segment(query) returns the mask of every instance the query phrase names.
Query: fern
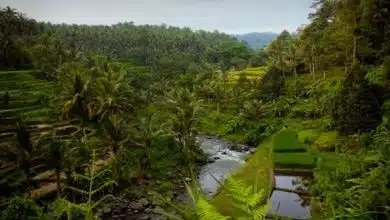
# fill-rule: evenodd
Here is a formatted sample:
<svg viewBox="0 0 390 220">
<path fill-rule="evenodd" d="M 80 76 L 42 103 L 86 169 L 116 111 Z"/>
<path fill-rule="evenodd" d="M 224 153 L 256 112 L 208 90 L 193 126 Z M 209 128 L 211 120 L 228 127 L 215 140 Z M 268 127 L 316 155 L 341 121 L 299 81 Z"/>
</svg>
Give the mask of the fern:
<svg viewBox="0 0 390 220">
<path fill-rule="evenodd" d="M 79 193 L 88 197 L 88 200 L 84 203 L 79 204 L 75 204 L 69 201 L 62 199 L 56 200 L 53 207 L 54 212 L 51 214 L 58 218 L 64 215 L 70 220 L 73 215 L 82 214 L 86 220 L 90 220 L 97 219 L 93 214 L 93 210 L 105 200 L 113 196 L 109 195 L 103 196 L 100 200 L 96 201 L 92 201 L 92 197 L 106 187 L 114 184 L 114 181 L 108 181 L 99 187 L 96 188 L 94 185 L 94 180 L 98 177 L 104 174 L 108 170 L 103 170 L 96 173 L 95 160 L 95 152 L 93 152 L 92 161 L 89 171 L 88 175 L 75 175 L 76 179 L 83 179 L 89 181 L 89 186 L 88 191 L 80 189 L 74 187 L 66 186 L 65 187 L 75 192 Z"/>
<path fill-rule="evenodd" d="M 231 216 L 224 216 L 218 212 L 217 208 L 208 201 L 202 193 L 196 181 L 192 182 L 192 187 L 185 183 L 187 191 L 191 200 L 195 207 L 195 214 L 191 211 L 186 211 L 174 205 L 171 206 L 179 212 L 179 216 L 174 214 L 165 212 L 162 210 L 155 210 L 158 212 L 172 219 L 183 220 L 181 219 L 212 220 L 229 220 L 233 219 L 242 220 L 263 220 L 267 214 L 270 204 L 268 201 L 263 205 L 264 195 L 264 189 L 257 191 L 256 184 L 250 185 L 249 186 L 243 182 L 232 178 L 228 178 L 224 186 L 228 196 L 232 198 L 233 202 L 233 205 L 243 212 L 245 214 L 238 218 L 234 218 Z"/>
<path fill-rule="evenodd" d="M 250 219 L 257 220 L 264 219 L 268 211 L 269 207 L 269 202 L 263 205 L 262 204 L 264 197 L 264 189 L 257 190 L 256 184 L 248 185 L 241 181 L 233 178 L 228 178 L 225 184 L 225 188 L 227 195 L 233 199 L 233 205 L 237 208 L 244 212 L 246 216 L 239 218 L 243 220 L 246 219 Z"/>
</svg>

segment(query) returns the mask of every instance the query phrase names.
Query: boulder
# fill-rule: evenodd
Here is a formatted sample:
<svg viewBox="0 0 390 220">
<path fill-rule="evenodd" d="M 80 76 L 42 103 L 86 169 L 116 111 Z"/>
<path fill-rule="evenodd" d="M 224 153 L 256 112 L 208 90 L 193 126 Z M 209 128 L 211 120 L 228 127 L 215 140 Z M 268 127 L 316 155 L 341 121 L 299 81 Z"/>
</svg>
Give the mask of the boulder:
<svg viewBox="0 0 390 220">
<path fill-rule="evenodd" d="M 103 210 L 103 212 L 107 214 L 107 213 L 111 213 L 111 211 L 112 211 L 110 207 L 104 207 Z"/>
<path fill-rule="evenodd" d="M 143 209 L 144 206 L 140 203 L 138 202 L 133 202 L 131 203 L 130 203 L 129 207 L 134 210 L 139 210 Z"/>
<path fill-rule="evenodd" d="M 145 198 L 142 198 L 138 200 L 138 204 L 139 203 L 143 206 L 145 207 L 146 206 L 149 204 L 149 200 Z"/>
<path fill-rule="evenodd" d="M 149 220 L 150 218 L 150 216 L 146 214 L 142 214 L 144 215 L 140 215 L 140 216 L 136 218 L 139 220 Z"/>
</svg>

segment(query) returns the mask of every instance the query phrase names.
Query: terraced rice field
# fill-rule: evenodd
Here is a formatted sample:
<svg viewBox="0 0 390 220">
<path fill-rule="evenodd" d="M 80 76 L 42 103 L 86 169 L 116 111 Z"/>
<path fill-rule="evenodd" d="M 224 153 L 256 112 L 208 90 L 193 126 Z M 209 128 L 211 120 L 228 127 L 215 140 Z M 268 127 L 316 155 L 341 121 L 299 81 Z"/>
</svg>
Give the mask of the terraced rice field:
<svg viewBox="0 0 390 220">
<path fill-rule="evenodd" d="M 255 68 L 247 68 L 243 70 L 239 71 L 232 71 L 228 73 L 229 80 L 231 84 L 235 84 L 240 79 L 238 78 L 243 77 L 251 81 L 259 80 L 263 77 L 267 70 L 267 67 L 257 67 Z"/>
<path fill-rule="evenodd" d="M 0 164 L 0 196 L 15 192 L 24 192 L 22 185 L 26 178 L 17 166 L 17 162 L 19 154 L 16 137 L 15 121 L 21 118 L 24 122 L 33 142 L 43 135 L 54 131 L 62 137 L 69 138 L 80 131 L 77 121 L 60 121 L 54 115 L 54 108 L 48 104 L 47 100 L 56 93 L 56 89 L 55 82 L 48 81 L 40 78 L 40 74 L 33 71 L 8 71 L 4 72 L 0 72 Z M 41 176 L 46 173 L 50 172 L 45 165 L 45 155 L 40 148 L 34 150 L 31 156 L 32 167 L 31 171 L 32 175 Z M 40 188 L 53 183 L 51 182 L 40 182 L 41 178 L 34 178 L 34 188 Z M 4 97 L 7 90 L 9 94 L 9 102 L 5 104 Z"/>
</svg>

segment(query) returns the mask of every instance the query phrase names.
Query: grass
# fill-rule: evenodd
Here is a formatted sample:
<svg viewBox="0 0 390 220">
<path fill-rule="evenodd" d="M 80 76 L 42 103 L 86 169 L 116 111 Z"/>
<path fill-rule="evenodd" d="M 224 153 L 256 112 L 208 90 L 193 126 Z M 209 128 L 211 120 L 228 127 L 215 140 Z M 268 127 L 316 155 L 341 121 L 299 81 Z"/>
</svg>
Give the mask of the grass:
<svg viewBox="0 0 390 220">
<path fill-rule="evenodd" d="M 298 134 L 295 130 L 287 129 L 278 133 L 274 138 L 273 145 L 274 143 L 274 151 L 279 153 L 284 152 L 305 152 L 306 150 L 305 146 L 303 146 L 302 142 L 301 144 L 297 138 Z"/>
<path fill-rule="evenodd" d="M 315 155 L 308 152 L 291 152 L 287 153 L 276 153 L 275 156 L 275 166 L 278 168 L 315 168 L 316 164 L 316 157 Z"/>
<path fill-rule="evenodd" d="M 272 138 L 269 138 L 269 140 L 260 145 L 255 153 L 247 162 L 247 163 L 231 176 L 232 178 L 236 178 L 245 183 L 249 185 L 257 184 L 258 189 L 265 189 L 264 194 L 267 198 L 271 192 L 272 188 L 272 175 L 273 171 L 272 148 Z M 229 196 L 225 192 L 222 185 L 218 194 L 214 197 L 212 201 L 220 213 L 226 216 L 231 216 L 237 218 L 243 215 L 241 211 L 234 207 L 233 202 Z"/>
<path fill-rule="evenodd" d="M 39 100 L 45 98 L 45 96 L 51 96 L 56 90 L 55 83 L 44 80 L 39 78 L 41 74 L 36 71 L 23 70 L 21 71 L 0 71 L 0 95 L 3 95 L 4 90 L 8 90 L 10 95 L 10 100 L 8 105 L 0 107 L 0 117 L 8 119 L 24 117 L 24 120 L 45 120 L 51 117 L 51 110 L 43 105 L 40 104 Z"/>
</svg>

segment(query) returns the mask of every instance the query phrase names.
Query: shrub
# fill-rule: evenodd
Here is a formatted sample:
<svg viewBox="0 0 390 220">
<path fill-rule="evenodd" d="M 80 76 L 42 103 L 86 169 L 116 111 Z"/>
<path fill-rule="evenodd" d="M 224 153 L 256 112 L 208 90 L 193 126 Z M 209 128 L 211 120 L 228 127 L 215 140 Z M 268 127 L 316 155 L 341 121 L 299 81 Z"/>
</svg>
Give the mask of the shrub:
<svg viewBox="0 0 390 220">
<path fill-rule="evenodd" d="M 340 132 L 348 134 L 373 130 L 380 122 L 381 117 L 380 110 L 381 103 L 380 96 L 377 91 L 373 86 L 368 85 L 362 77 L 363 74 L 361 70 L 355 65 L 354 69 L 349 73 L 341 90 L 335 98 L 332 110 L 332 117 L 336 126 Z"/>
<path fill-rule="evenodd" d="M 317 140 L 320 135 L 319 132 L 318 132 L 314 130 L 303 130 L 298 133 L 298 140 L 303 143 L 308 144 L 312 144 Z"/>
<path fill-rule="evenodd" d="M 322 151 L 331 151 L 335 150 L 336 146 L 338 142 L 339 134 L 337 131 L 333 131 L 329 132 L 326 132 L 321 134 L 314 144 L 315 148 Z"/>
<path fill-rule="evenodd" d="M 42 215 L 42 211 L 32 199 L 25 197 L 15 197 L 10 199 L 8 205 L 5 210 L 4 209 L 1 213 L 1 219 L 8 220 L 23 220 L 34 219 L 34 218 L 38 219 Z"/>
<path fill-rule="evenodd" d="M 261 80 L 259 90 L 259 99 L 261 99 L 267 101 L 275 100 L 277 98 L 281 95 L 283 87 L 284 87 L 285 80 L 281 73 L 282 72 L 275 67 L 271 67 Z"/>
<path fill-rule="evenodd" d="M 269 137 L 281 128 L 282 124 L 283 123 L 279 120 L 264 120 L 259 123 L 251 123 L 251 124 L 247 126 L 250 127 L 246 130 L 245 137 L 245 143 L 251 146 L 256 146 L 267 138 Z"/>
</svg>

